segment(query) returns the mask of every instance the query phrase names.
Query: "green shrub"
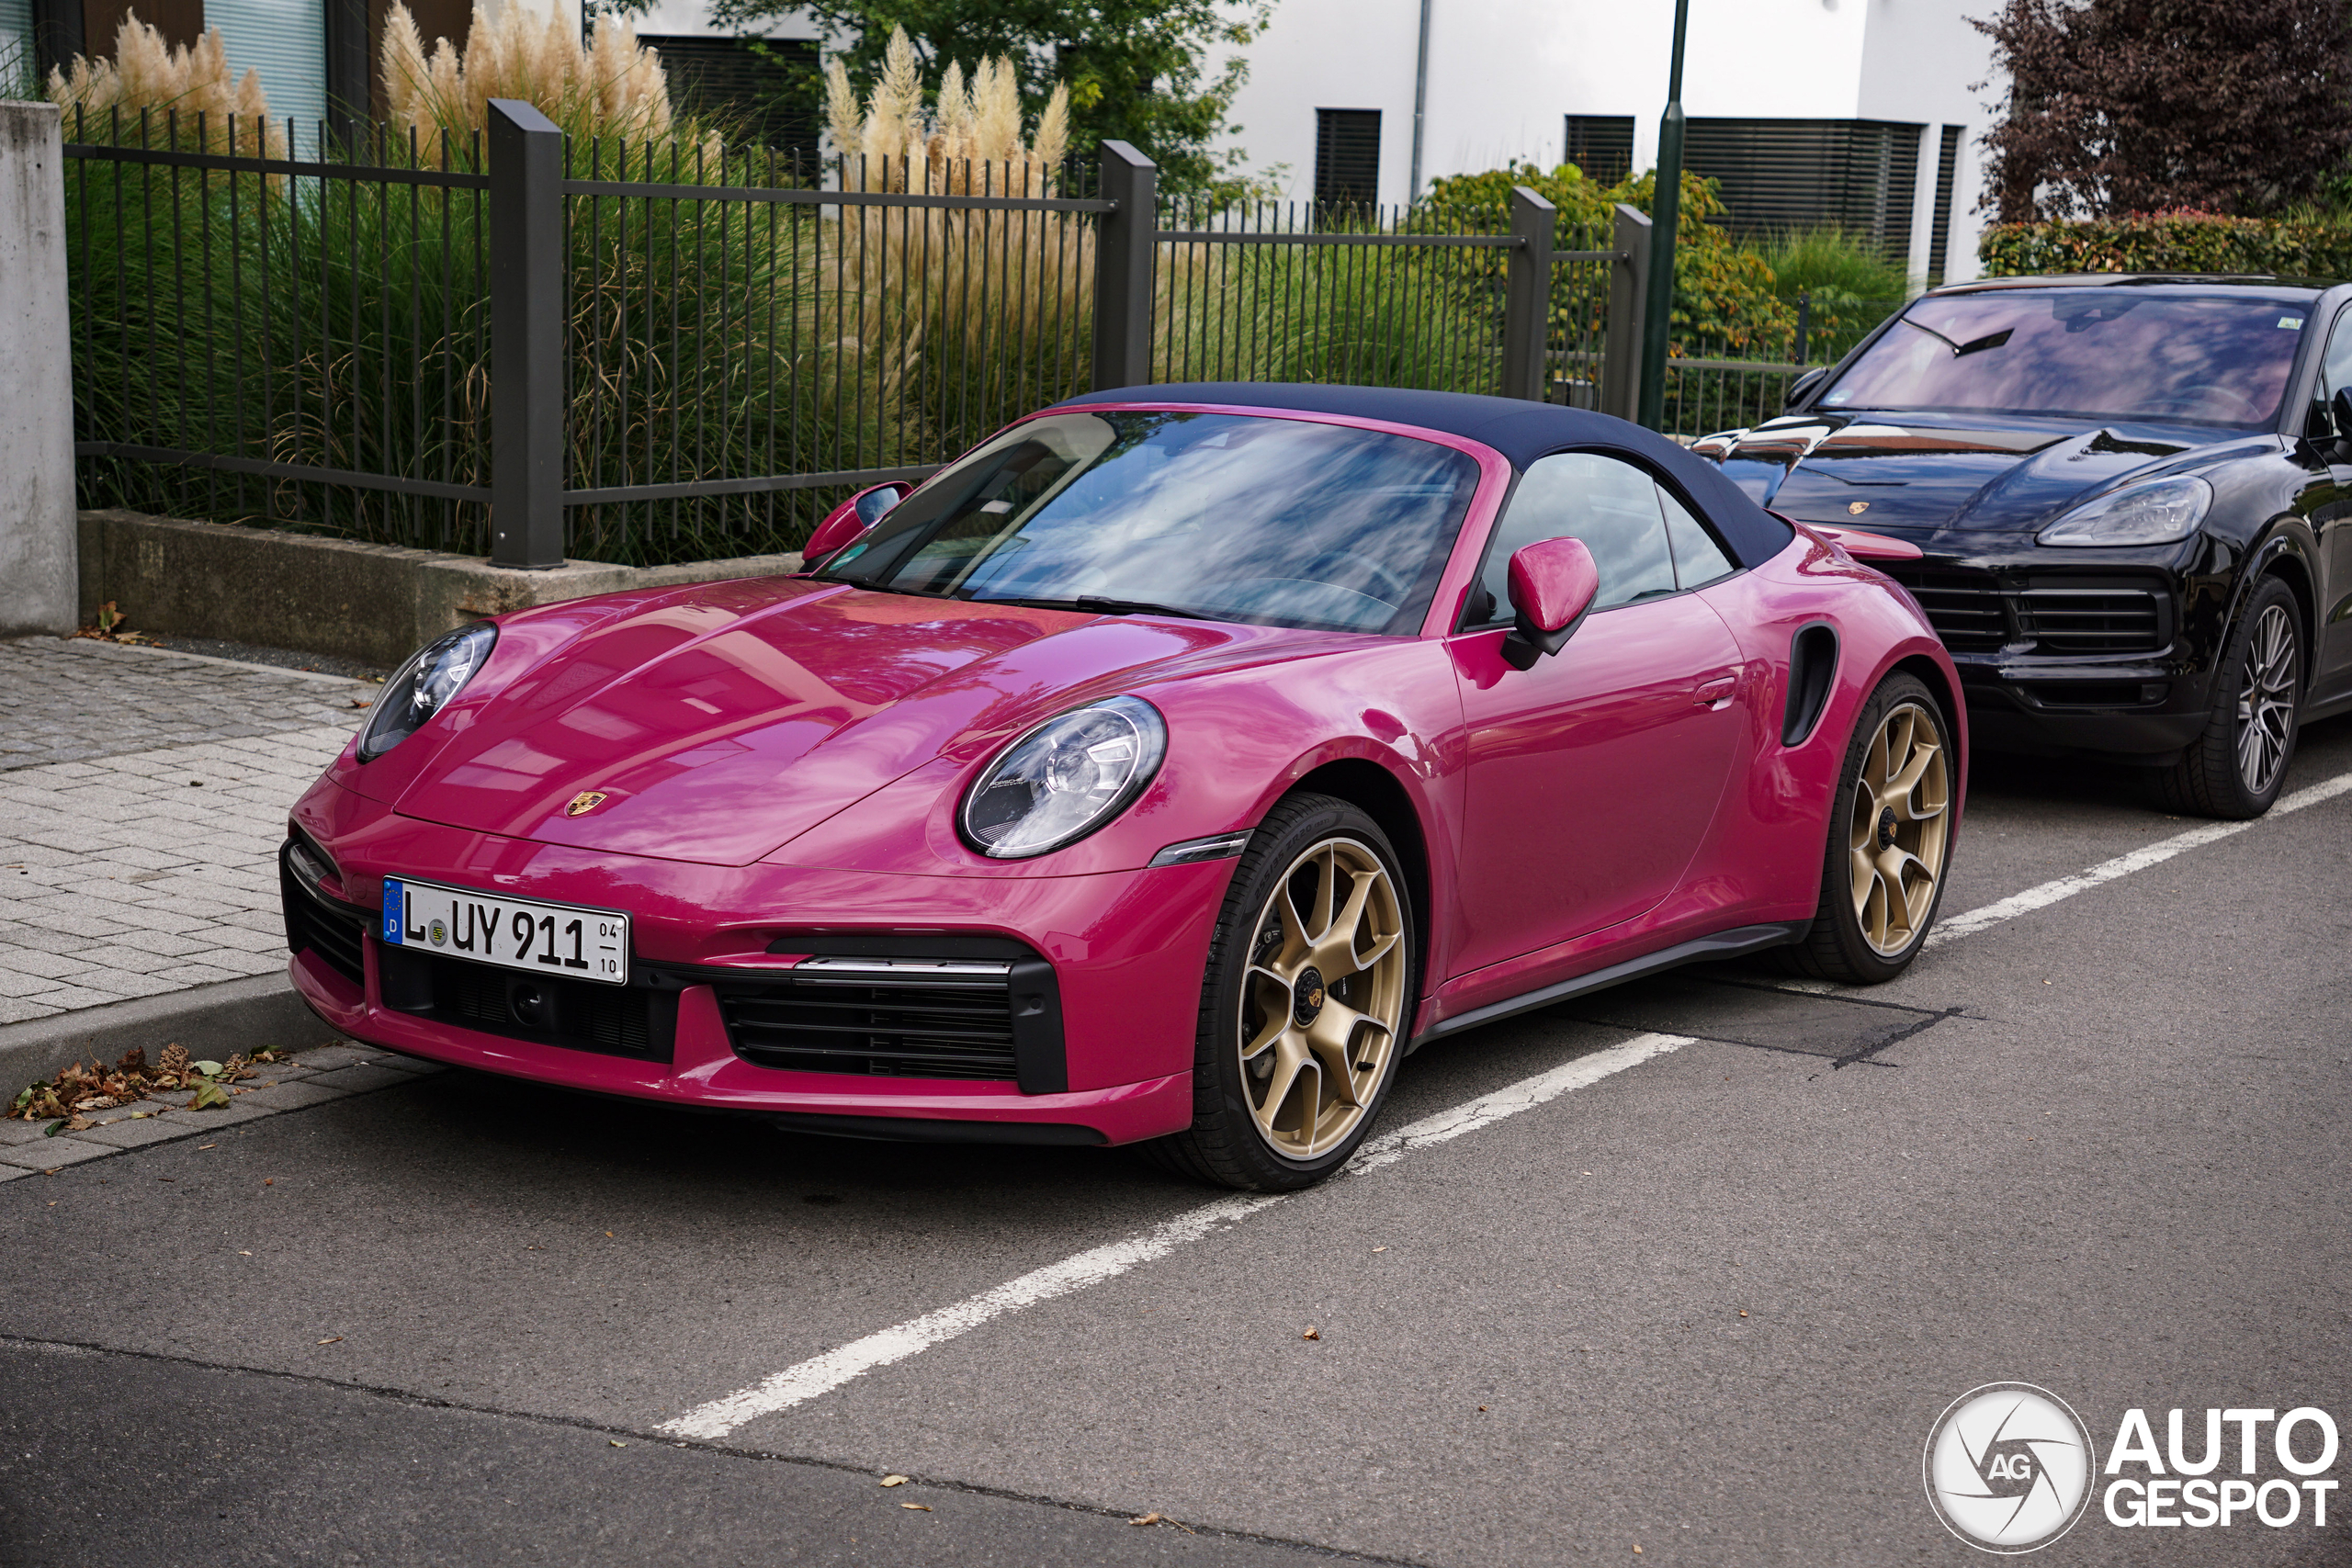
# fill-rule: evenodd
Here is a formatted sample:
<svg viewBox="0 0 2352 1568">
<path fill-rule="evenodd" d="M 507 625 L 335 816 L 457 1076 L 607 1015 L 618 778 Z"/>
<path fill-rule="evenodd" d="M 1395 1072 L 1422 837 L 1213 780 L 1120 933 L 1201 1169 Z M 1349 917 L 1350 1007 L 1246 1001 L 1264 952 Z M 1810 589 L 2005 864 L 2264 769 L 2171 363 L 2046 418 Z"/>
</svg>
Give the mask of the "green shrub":
<svg viewBox="0 0 2352 1568">
<path fill-rule="evenodd" d="M 1987 276 L 2154 272 L 2251 273 L 2310 278 L 2352 278 L 2352 228 L 2335 223 L 2233 217 L 2196 211 L 2175 211 L 2097 220 L 2002 224 L 1985 230 L 1978 252 Z"/>
</svg>

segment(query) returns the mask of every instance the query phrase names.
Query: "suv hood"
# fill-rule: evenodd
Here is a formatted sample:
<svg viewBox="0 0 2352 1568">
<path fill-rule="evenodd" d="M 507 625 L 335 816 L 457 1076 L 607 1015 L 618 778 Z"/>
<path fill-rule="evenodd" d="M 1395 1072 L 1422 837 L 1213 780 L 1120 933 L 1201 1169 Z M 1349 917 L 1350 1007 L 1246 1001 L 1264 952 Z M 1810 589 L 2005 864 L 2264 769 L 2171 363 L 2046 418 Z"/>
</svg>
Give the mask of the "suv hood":
<svg viewBox="0 0 2352 1568">
<path fill-rule="evenodd" d="M 401 815 L 467 829 L 630 855 L 742 866 L 942 753 L 984 755 L 1024 724 L 1203 655 L 1218 663 L 1268 644 L 1320 644 L 1324 637 L 1273 628 L 1134 619 L 873 592 L 796 579 L 717 583 L 638 604 L 569 637 L 480 702 L 451 705 L 451 733 L 397 793 Z M 606 797 L 569 817 L 565 808 L 591 790 Z"/>
<path fill-rule="evenodd" d="M 1704 438 L 1692 449 L 1719 462 L 1730 478 L 1760 503 L 1804 522 L 1858 527 L 1915 538 L 1939 533 L 2035 532 L 2079 502 L 2143 469 L 2152 473 L 2232 455 L 2234 449 L 2277 445 L 2270 434 L 2168 425 L 2098 425 L 2074 421 L 1807 413 L 1777 419 L 1748 430 Z"/>
</svg>

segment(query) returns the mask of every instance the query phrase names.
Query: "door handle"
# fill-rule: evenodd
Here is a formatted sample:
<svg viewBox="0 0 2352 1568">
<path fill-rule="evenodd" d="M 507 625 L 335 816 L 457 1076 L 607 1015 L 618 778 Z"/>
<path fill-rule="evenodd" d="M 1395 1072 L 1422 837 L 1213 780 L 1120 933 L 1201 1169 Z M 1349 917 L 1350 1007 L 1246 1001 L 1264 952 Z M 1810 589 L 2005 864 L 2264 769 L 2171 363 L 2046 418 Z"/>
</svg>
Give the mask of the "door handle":
<svg viewBox="0 0 2352 1568">
<path fill-rule="evenodd" d="M 1710 708 L 1718 707 L 1731 699 L 1736 690 L 1737 677 L 1733 675 L 1724 675 L 1702 682 L 1694 691 L 1694 705 Z"/>
</svg>

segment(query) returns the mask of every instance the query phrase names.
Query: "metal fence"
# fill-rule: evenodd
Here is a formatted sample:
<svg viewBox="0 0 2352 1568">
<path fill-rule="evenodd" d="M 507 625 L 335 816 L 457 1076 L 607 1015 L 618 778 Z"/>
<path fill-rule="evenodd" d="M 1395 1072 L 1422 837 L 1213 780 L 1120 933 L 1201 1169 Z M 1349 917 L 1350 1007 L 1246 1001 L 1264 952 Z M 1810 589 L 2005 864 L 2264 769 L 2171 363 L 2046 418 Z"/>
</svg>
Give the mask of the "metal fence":
<svg viewBox="0 0 2352 1568">
<path fill-rule="evenodd" d="M 570 557 L 644 564 L 789 549 L 850 489 L 930 471 L 1023 412 L 1085 389 L 1183 378 L 1335 381 L 1482 391 L 1633 413 L 1648 220 L 1626 208 L 1605 236 L 1569 225 L 1531 191 L 1515 193 L 1506 231 L 1410 209 L 1160 204 L 1150 162 L 1113 142 L 1094 173 L 1034 165 L 846 160 L 806 170 L 761 151 L 572 140 L 526 105 L 499 103 L 485 136 L 423 141 L 389 133 L 296 156 L 293 128 L 152 114 L 74 123 L 66 177 L 83 502 L 288 526 L 545 566 Z M 1685 434 L 1773 412 L 1795 367 L 1685 356 L 1674 361 L 1668 407 Z"/>
<path fill-rule="evenodd" d="M 1679 342 L 1667 363 L 1665 427 L 1668 434 L 1691 436 L 1751 425 L 1781 412 L 1794 379 L 1810 369 L 1836 364 L 1884 320 L 1904 307 L 1905 300 L 1815 299 L 1808 294 L 1798 297 L 1784 357 L 1763 357 L 1744 345 L 1696 337 Z"/>
</svg>

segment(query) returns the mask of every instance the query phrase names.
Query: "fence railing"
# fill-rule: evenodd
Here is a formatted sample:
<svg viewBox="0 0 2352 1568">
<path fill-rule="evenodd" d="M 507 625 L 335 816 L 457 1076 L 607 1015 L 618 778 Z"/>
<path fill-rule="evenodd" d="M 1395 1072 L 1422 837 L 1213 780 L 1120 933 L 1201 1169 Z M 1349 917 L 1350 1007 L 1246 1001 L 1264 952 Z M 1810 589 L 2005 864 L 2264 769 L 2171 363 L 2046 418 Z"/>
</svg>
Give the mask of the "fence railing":
<svg viewBox="0 0 2352 1568">
<path fill-rule="evenodd" d="M 296 526 L 539 567 L 573 558 L 646 563 L 790 549 L 851 489 L 932 471 L 1021 412 L 1082 390 L 1180 379 L 1338 381 L 1478 391 L 1634 413 L 1648 220 L 1624 208 L 1606 235 L 1570 225 L 1531 191 L 1516 192 L 1505 232 L 1420 210 L 1159 203 L 1150 161 L 1113 141 L 1093 177 L 1035 164 L 840 160 L 815 177 L 766 153 L 684 143 L 571 141 L 529 106 L 499 101 L 485 137 L 373 138 L 297 158 L 290 128 L 154 115 L 72 127 L 68 186 L 80 477 L 85 503 Z M 1685 434 L 1773 411 L 1793 367 L 1675 359 L 1668 410 Z"/>
</svg>

